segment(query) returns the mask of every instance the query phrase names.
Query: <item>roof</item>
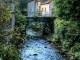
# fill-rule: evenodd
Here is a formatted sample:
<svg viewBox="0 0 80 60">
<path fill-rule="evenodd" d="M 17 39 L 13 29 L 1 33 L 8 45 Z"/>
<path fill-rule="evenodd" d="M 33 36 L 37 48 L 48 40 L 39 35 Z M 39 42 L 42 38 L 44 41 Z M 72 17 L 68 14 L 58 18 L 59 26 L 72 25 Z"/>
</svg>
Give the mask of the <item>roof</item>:
<svg viewBox="0 0 80 60">
<path fill-rule="evenodd" d="M 47 4 L 51 2 L 53 0 L 28 0 L 28 2 L 34 1 L 39 2 L 37 1 L 41 1 L 41 4 Z"/>
<path fill-rule="evenodd" d="M 35 1 L 33 0 L 28 0 L 27 3 L 28 3 L 32 1 Z"/>
<path fill-rule="evenodd" d="M 51 2 L 53 0 L 41 0 L 41 4 L 47 4 Z"/>
</svg>

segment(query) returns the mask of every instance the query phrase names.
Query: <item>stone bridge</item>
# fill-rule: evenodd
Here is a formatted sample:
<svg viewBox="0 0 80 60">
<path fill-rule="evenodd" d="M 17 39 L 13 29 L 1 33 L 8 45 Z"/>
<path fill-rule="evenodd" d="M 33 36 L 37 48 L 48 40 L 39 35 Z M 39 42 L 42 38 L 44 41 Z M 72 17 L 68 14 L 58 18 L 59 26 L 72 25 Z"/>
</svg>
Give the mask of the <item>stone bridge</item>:
<svg viewBox="0 0 80 60">
<path fill-rule="evenodd" d="M 29 23 L 36 22 L 44 22 L 45 24 L 44 28 L 45 27 L 47 27 L 45 26 L 49 27 L 49 28 L 52 34 L 53 31 L 54 33 L 53 28 L 54 30 L 53 24 L 54 26 L 54 21 L 56 17 L 27 17 L 27 21 L 29 26 Z"/>
</svg>

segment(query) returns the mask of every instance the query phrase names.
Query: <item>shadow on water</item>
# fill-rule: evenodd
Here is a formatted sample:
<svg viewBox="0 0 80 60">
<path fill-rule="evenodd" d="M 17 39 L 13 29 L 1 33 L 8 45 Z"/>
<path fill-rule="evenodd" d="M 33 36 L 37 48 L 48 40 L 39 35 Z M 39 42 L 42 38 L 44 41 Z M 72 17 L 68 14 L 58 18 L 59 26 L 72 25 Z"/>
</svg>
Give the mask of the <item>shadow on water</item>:
<svg viewBox="0 0 80 60">
<path fill-rule="evenodd" d="M 26 31 L 26 34 L 35 38 L 29 38 L 29 40 L 28 41 L 24 43 L 23 48 L 21 48 L 21 54 L 20 55 L 23 60 L 65 60 L 61 55 L 57 53 L 58 51 L 58 50 L 54 48 L 56 47 L 52 48 L 50 45 L 45 39 L 41 38 L 36 38 L 42 36 L 43 36 L 43 31 L 44 33 L 43 28 L 44 30 L 44 24 L 46 23 L 41 22 L 37 23 L 39 22 L 35 22 L 28 24 Z"/>
</svg>

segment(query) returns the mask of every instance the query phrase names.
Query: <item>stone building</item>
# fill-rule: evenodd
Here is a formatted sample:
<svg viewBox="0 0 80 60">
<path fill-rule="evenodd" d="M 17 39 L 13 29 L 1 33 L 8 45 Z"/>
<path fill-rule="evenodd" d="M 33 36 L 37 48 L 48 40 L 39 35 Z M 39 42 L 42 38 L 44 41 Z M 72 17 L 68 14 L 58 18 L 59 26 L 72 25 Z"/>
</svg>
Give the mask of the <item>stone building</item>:
<svg viewBox="0 0 80 60">
<path fill-rule="evenodd" d="M 31 17 L 36 15 L 37 16 L 52 16 L 53 3 L 53 1 L 51 0 L 32 0 L 28 1 L 28 16 Z"/>
</svg>

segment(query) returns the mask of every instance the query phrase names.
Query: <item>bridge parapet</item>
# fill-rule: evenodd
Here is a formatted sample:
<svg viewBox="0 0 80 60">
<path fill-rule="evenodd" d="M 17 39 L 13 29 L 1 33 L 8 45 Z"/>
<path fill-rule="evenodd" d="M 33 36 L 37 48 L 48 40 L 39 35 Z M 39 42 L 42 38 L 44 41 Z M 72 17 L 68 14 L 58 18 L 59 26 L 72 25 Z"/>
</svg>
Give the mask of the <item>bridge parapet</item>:
<svg viewBox="0 0 80 60">
<path fill-rule="evenodd" d="M 27 20 L 31 22 L 35 22 L 33 21 L 38 22 L 44 22 L 51 21 L 55 20 L 56 17 L 27 17 Z"/>
</svg>

